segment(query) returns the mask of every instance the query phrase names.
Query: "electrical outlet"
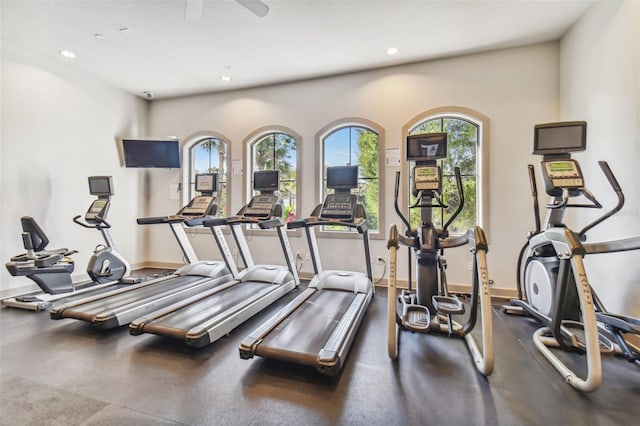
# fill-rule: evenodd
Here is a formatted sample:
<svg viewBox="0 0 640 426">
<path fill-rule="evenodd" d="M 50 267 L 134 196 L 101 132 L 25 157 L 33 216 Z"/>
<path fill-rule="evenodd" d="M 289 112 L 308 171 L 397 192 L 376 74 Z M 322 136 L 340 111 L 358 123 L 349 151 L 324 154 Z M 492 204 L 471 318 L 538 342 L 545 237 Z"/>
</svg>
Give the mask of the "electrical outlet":
<svg viewBox="0 0 640 426">
<path fill-rule="evenodd" d="M 469 261 L 467 266 L 467 270 L 470 271 L 472 271 L 473 267 L 473 261 Z"/>
<path fill-rule="evenodd" d="M 307 261 L 311 260 L 311 257 L 309 252 L 308 252 L 304 254 L 306 255 L 305 256 Z"/>
</svg>

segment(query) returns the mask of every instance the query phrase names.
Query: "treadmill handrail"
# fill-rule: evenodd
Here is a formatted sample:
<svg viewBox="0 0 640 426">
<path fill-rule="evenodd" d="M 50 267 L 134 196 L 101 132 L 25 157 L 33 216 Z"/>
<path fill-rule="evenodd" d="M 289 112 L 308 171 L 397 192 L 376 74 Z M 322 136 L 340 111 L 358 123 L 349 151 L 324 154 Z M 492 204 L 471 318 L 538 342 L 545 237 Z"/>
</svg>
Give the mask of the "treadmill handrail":
<svg viewBox="0 0 640 426">
<path fill-rule="evenodd" d="M 153 217 L 139 218 L 136 220 L 139 225 L 160 224 L 175 223 L 182 223 L 189 219 L 193 219 L 188 216 L 177 215 L 172 216 L 163 216 Z"/>
<path fill-rule="evenodd" d="M 273 218 L 265 219 L 240 216 L 234 216 L 226 218 L 215 218 L 205 219 L 202 224 L 206 227 L 210 227 L 227 225 L 250 224 L 256 224 L 265 229 L 269 229 L 285 225 L 281 218 Z"/>
<path fill-rule="evenodd" d="M 286 223 L 288 228 L 289 229 L 293 229 L 305 227 L 309 227 L 326 225 L 333 226 L 342 226 L 351 228 L 355 228 L 359 233 L 363 233 L 368 230 L 368 225 L 366 221 L 362 218 L 358 218 L 353 222 L 347 222 L 339 220 L 331 220 L 321 219 L 318 217 L 314 216 L 307 218 Z"/>
</svg>

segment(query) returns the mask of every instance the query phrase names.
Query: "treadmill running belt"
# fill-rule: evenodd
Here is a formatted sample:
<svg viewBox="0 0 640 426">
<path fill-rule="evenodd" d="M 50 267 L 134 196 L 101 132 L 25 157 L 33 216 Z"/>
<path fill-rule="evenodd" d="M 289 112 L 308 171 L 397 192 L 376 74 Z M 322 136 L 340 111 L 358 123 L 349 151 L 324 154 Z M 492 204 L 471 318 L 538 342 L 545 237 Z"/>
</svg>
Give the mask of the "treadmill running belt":
<svg viewBox="0 0 640 426">
<path fill-rule="evenodd" d="M 240 283 L 220 292 L 205 298 L 197 302 L 158 318 L 148 323 L 143 326 L 143 331 L 149 333 L 164 335 L 184 339 L 189 331 L 205 323 L 231 308 L 241 306 L 242 302 L 248 299 L 253 295 L 268 287 L 274 287 L 271 283 L 247 282 Z"/>
<path fill-rule="evenodd" d="M 256 355 L 288 361 L 294 361 L 308 365 L 315 365 L 316 359 L 320 352 L 356 296 L 353 292 L 334 290 L 324 290 L 315 293 L 290 315 L 281 322 L 274 330 L 264 337 L 263 341 L 256 348 Z"/>
<path fill-rule="evenodd" d="M 171 278 L 165 281 L 154 284 L 144 287 L 114 295 L 103 299 L 100 299 L 78 306 L 77 310 L 81 311 L 85 316 L 94 316 L 102 313 L 109 312 L 134 303 L 143 303 L 146 298 L 162 294 L 164 292 L 175 291 L 180 288 L 203 279 L 201 276 L 186 276 Z M 72 308 L 68 311 L 75 311 L 77 308 Z M 65 314 L 70 314 L 70 312 L 65 312 Z"/>
</svg>

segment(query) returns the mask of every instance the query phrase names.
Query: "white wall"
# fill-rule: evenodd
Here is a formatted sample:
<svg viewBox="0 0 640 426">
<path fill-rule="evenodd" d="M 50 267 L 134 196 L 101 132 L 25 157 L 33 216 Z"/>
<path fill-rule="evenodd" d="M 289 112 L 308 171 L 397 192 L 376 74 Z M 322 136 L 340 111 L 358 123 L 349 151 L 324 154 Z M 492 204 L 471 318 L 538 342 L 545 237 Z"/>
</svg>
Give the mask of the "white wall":
<svg viewBox="0 0 640 426">
<path fill-rule="evenodd" d="M 581 162 L 587 185 L 607 208 L 615 205 L 616 199 L 597 165 L 598 160 L 607 160 L 626 194 L 626 204 L 622 211 L 589 234 L 589 242 L 640 236 L 640 190 L 638 192 L 640 153 L 640 1 L 595 2 L 585 15 L 562 40 L 560 45 L 561 115 L 562 119 L 582 119 L 588 122 L 587 152 L 576 156 Z M 640 253 L 636 252 L 604 255 L 586 260 L 591 283 L 610 310 L 640 316 Z M 572 219 L 582 226 L 601 212 L 582 211 Z"/>
<path fill-rule="evenodd" d="M 116 138 L 142 136 L 147 122 L 147 102 L 106 85 L 57 63 L 31 54 L 16 46 L 2 42 L 2 75 L 1 149 L 0 258 L 6 261 L 13 255 L 23 252 L 19 218 L 25 214 L 35 217 L 51 239 L 50 248 L 64 247 L 77 249 L 75 275 L 80 279 L 95 246 L 102 242 L 99 232 L 73 225 L 72 218 L 79 214 L 84 215 L 92 200 L 88 192 L 87 177 L 91 175 L 112 175 L 116 192 L 108 220 L 113 224 L 113 235 L 120 252 L 134 264 L 145 258 L 140 242 L 140 232 L 134 219 L 142 209 L 141 172 L 121 168 Z M 3 267 L 0 276 L 0 289 L 24 286 L 32 282 L 24 277 L 11 277 Z"/>
<path fill-rule="evenodd" d="M 510 49 L 282 85 L 152 102 L 150 114 L 150 133 L 155 136 L 176 135 L 183 140 L 195 132 L 206 130 L 219 132 L 232 140 L 231 159 L 243 159 L 243 140 L 255 129 L 268 125 L 287 126 L 303 136 L 299 148 L 303 164 L 300 183 L 305 189 L 299 202 L 299 212 L 308 215 L 318 201 L 315 197 L 315 134 L 329 123 L 344 117 L 361 117 L 376 122 L 386 130 L 386 148 L 398 148 L 402 142 L 402 126 L 418 114 L 433 108 L 451 105 L 469 108 L 489 117 L 490 153 L 489 179 L 491 188 L 489 192 L 490 216 L 487 225 L 490 241 L 489 268 L 496 287 L 513 288 L 516 256 L 528 230 L 532 227 L 526 165 L 530 161 L 532 127 L 536 123 L 555 120 L 559 115 L 558 43 L 548 43 Z M 323 267 L 364 270 L 363 257 L 352 254 L 360 250 L 359 242 L 344 240 L 320 240 L 320 249 L 323 253 Z M 169 196 L 169 185 L 181 181 L 178 171 L 151 179 L 150 214 L 163 214 L 176 211 L 178 206 Z M 179 254 L 167 231 L 152 230 L 149 259 L 170 262 L 179 262 Z M 279 261 L 276 238 L 254 236 L 255 259 L 258 263 Z M 450 256 L 451 282 L 469 282 L 466 250 Z M 393 210 L 393 179 L 396 168 L 387 168 L 386 172 L 387 188 L 385 198 L 386 229 L 391 223 L 399 223 Z M 243 178 L 234 176 L 232 180 L 231 210 L 237 210 L 243 203 Z M 387 257 L 385 240 L 372 241 L 372 257 Z M 199 250 L 214 245 L 210 235 L 200 235 L 193 240 Z M 293 251 L 307 252 L 306 242 L 302 236 L 292 238 Z M 399 278 L 406 278 L 404 250 L 400 259 Z M 374 275 L 380 276 L 382 268 L 374 265 Z M 312 271 L 308 261 L 303 271 Z"/>
</svg>

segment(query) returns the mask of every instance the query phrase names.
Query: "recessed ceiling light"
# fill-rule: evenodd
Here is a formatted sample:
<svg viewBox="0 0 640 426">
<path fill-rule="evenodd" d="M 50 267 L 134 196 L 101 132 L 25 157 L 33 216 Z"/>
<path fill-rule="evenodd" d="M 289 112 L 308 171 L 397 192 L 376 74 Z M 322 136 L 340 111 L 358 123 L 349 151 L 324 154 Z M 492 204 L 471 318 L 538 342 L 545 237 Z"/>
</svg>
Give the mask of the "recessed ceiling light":
<svg viewBox="0 0 640 426">
<path fill-rule="evenodd" d="M 131 31 L 130 30 L 130 28 L 126 26 L 124 26 L 119 28 L 119 31 L 124 33 L 125 32 Z"/>
<path fill-rule="evenodd" d="M 64 57 L 69 59 L 73 59 L 76 58 L 76 54 L 74 52 L 64 49 L 63 49 L 59 51 L 59 54 Z"/>
<path fill-rule="evenodd" d="M 220 75 L 220 80 L 227 83 L 231 82 L 232 79 L 231 78 L 229 75 Z"/>
<path fill-rule="evenodd" d="M 386 54 L 390 56 L 398 53 L 398 49 L 394 47 L 391 47 L 386 50 Z"/>
<path fill-rule="evenodd" d="M 94 36 L 97 39 L 105 39 L 105 36 L 104 35 L 99 33 L 95 33 Z"/>
</svg>

